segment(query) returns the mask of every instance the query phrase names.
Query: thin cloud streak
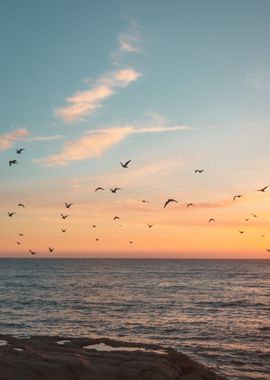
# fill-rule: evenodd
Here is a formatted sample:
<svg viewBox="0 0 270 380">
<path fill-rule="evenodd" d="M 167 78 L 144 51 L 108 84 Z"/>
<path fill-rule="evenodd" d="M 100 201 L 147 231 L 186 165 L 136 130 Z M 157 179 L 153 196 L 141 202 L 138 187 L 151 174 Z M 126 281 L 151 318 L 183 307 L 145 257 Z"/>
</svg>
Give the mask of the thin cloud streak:
<svg viewBox="0 0 270 380">
<path fill-rule="evenodd" d="M 106 74 L 98 79 L 95 86 L 89 90 L 84 90 L 77 92 L 72 96 L 66 99 L 68 105 L 56 109 L 54 114 L 66 123 L 71 123 L 81 119 L 91 114 L 96 110 L 102 107 L 105 100 L 113 95 L 116 89 L 126 87 L 132 82 L 137 80 L 141 75 L 140 73 L 131 68 L 127 68 Z"/>
<path fill-rule="evenodd" d="M 140 133 L 153 133 L 170 132 L 191 129 L 187 126 L 163 127 L 149 127 L 140 129 L 136 128 L 132 125 L 128 125 L 124 127 L 117 127 L 95 131 L 88 131 L 82 138 L 78 140 L 65 142 L 63 149 L 60 153 L 36 160 L 33 161 L 45 166 L 54 166 L 67 164 L 69 161 L 80 160 L 100 156 L 110 148 L 123 140 L 130 135 Z"/>
<path fill-rule="evenodd" d="M 64 136 L 60 135 L 54 135 L 50 136 L 36 136 L 25 138 L 21 141 L 34 142 L 51 141 L 59 140 L 64 138 Z"/>
<path fill-rule="evenodd" d="M 7 133 L 0 135 L 0 150 L 6 150 L 12 147 L 15 142 L 21 140 L 30 133 L 24 128 L 23 129 L 19 129 L 12 132 Z"/>
</svg>

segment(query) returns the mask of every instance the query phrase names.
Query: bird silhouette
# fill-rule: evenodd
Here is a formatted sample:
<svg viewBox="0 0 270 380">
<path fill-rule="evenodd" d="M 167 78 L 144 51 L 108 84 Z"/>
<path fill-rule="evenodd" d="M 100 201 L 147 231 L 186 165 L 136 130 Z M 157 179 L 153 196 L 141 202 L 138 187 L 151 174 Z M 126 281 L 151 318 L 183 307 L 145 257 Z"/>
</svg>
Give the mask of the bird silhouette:
<svg viewBox="0 0 270 380">
<path fill-rule="evenodd" d="M 266 186 L 262 188 L 257 190 L 258 191 L 263 192 L 267 191 L 265 190 L 270 186 Z"/>
<path fill-rule="evenodd" d="M 192 203 L 188 203 L 187 206 L 187 208 L 195 205 Z"/>
<path fill-rule="evenodd" d="M 268 251 L 266 252 L 270 252 L 270 248 L 268 249 L 269 248 L 265 249 Z"/>
<path fill-rule="evenodd" d="M 131 161 L 132 160 L 128 160 L 127 162 L 123 164 L 121 161 L 120 163 L 123 168 L 128 168 L 128 166 Z"/>
<path fill-rule="evenodd" d="M 74 203 L 66 203 L 65 201 L 65 204 L 66 208 L 70 208 L 73 204 Z"/>
<path fill-rule="evenodd" d="M 96 241 L 99 241 L 99 238 L 96 238 Z"/>
<path fill-rule="evenodd" d="M 14 164 L 18 164 L 18 161 L 16 160 L 10 160 L 9 162 L 9 166 L 12 166 Z"/>
<path fill-rule="evenodd" d="M 129 241 L 129 244 L 133 244 L 133 241 Z"/>
<path fill-rule="evenodd" d="M 246 231 L 240 230 L 238 230 L 240 234 L 244 234 L 245 232 Z"/>
<path fill-rule="evenodd" d="M 25 235 L 21 233 L 17 234 L 22 237 L 23 236 Z"/>
<path fill-rule="evenodd" d="M 112 219 L 115 220 L 119 219 L 118 220 L 121 218 L 117 216 L 116 216 Z"/>
<path fill-rule="evenodd" d="M 16 149 L 16 153 L 19 154 L 20 154 L 24 151 L 26 150 L 23 148 L 19 148 L 21 149 Z"/>
<path fill-rule="evenodd" d="M 64 234 L 66 231 L 66 229 L 61 229 L 61 230 Z"/>
<path fill-rule="evenodd" d="M 240 195 L 236 195 L 233 197 L 233 201 L 234 201 L 238 198 L 242 198 L 244 196 Z"/>
<path fill-rule="evenodd" d="M 194 172 L 196 173 L 194 174 L 198 173 L 202 173 L 205 171 L 202 169 L 196 169 Z"/>
<path fill-rule="evenodd" d="M 247 219 L 246 217 L 245 221 L 249 221 L 248 217 Z"/>
<path fill-rule="evenodd" d="M 29 248 L 29 252 L 33 255 L 34 255 L 38 252 L 33 251 L 30 249 Z"/>
<path fill-rule="evenodd" d="M 17 246 L 18 245 L 22 244 L 20 242 L 16 242 Z"/>
<path fill-rule="evenodd" d="M 17 212 L 8 212 L 8 216 L 11 217 Z"/>
<path fill-rule="evenodd" d="M 21 203 L 18 203 L 19 208 L 20 207 L 25 208 L 25 205 Z"/>
<path fill-rule="evenodd" d="M 96 225 L 92 225 L 93 228 L 96 228 Z"/>
<path fill-rule="evenodd" d="M 48 247 L 49 251 L 49 252 L 53 252 L 54 250 L 54 248 L 50 247 Z"/>
<path fill-rule="evenodd" d="M 115 187 L 117 188 L 110 188 L 110 190 L 112 193 L 116 193 L 119 189 L 120 190 L 122 189 Z"/>
<path fill-rule="evenodd" d="M 146 203 L 150 203 L 150 201 L 148 200 L 142 199 L 144 200 L 139 200 L 139 202 Z"/>
<path fill-rule="evenodd" d="M 178 201 L 174 199 L 169 199 L 165 202 L 164 207 L 165 209 L 167 205 L 172 202 L 178 203 Z"/>
<path fill-rule="evenodd" d="M 152 228 L 153 224 L 148 224 L 148 227 L 151 228 Z"/>
<path fill-rule="evenodd" d="M 252 214 L 250 215 L 256 218 L 259 217 L 255 214 L 250 213 Z"/>
<path fill-rule="evenodd" d="M 97 187 L 95 190 L 95 192 L 100 190 L 104 190 L 102 191 L 106 190 L 102 187 Z"/>
<path fill-rule="evenodd" d="M 215 219 L 211 218 L 210 218 L 208 222 L 211 223 L 211 222 L 215 222 Z"/>
<path fill-rule="evenodd" d="M 63 215 L 61 212 L 61 215 L 62 219 L 66 219 L 69 215 Z"/>
</svg>

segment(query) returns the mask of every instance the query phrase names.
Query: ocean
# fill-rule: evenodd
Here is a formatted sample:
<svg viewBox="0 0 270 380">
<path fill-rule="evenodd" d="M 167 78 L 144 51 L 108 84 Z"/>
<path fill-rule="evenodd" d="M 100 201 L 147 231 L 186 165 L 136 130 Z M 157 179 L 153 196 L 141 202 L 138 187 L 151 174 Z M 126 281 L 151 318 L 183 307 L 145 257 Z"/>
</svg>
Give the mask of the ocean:
<svg viewBox="0 0 270 380">
<path fill-rule="evenodd" d="M 232 380 L 270 379 L 270 261 L 264 260 L 166 260 L 82 259 L 0 259 L 0 333 L 18 336 L 45 335 L 107 337 L 130 341 L 158 343 L 176 348 L 218 371 Z"/>
</svg>

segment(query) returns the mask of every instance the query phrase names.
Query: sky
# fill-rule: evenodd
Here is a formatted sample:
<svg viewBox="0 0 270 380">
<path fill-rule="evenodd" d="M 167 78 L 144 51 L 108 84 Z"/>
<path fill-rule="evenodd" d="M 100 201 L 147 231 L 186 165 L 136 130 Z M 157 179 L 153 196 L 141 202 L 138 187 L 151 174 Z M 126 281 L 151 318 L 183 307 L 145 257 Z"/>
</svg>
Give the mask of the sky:
<svg viewBox="0 0 270 380">
<path fill-rule="evenodd" d="M 35 257 L 217 258 L 268 258 L 270 246 L 270 187 L 263 192 L 257 190 L 269 185 L 270 60 L 270 4 L 268 0 L 209 1 L 165 1 L 151 0 L 143 1 L 35 0 L 12 0 L 0 3 L 1 59 L 0 63 L 1 101 L 0 128 L 0 205 L 1 257 L 32 257 L 28 249 L 38 253 Z M 177 200 L 164 208 L 164 202 L 170 198 Z M 9 160 L 18 160 L 17 164 L 9 166 Z M 116 187 L 121 189 L 114 194 L 109 190 Z M 131 160 L 126 169 L 120 165 Z M 20 154 L 16 153 L 18 148 L 26 149 Z M 203 169 L 203 173 L 195 173 L 195 169 Z M 68 210 L 64 202 L 73 204 Z M 106 190 L 94 191 L 99 186 Z M 7 212 L 16 212 L 10 218 Z M 61 213 L 69 216 L 62 220 Z M 234 195 L 243 196 L 233 200 Z"/>
</svg>

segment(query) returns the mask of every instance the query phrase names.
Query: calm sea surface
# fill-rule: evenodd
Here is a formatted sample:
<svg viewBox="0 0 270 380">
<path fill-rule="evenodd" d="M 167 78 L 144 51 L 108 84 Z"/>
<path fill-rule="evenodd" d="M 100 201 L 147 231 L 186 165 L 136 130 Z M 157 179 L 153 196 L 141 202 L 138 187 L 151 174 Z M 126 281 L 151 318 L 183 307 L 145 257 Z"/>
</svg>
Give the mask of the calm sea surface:
<svg viewBox="0 0 270 380">
<path fill-rule="evenodd" d="M 155 342 L 174 347 L 198 359 L 209 366 L 219 367 L 218 370 L 230 379 L 270 379 L 270 261 L 192 260 L 38 260 L 17 260 L 1 259 L 0 264 L 0 333 L 21 336 L 39 334 L 45 335 L 111 337 L 134 341 Z"/>
</svg>

